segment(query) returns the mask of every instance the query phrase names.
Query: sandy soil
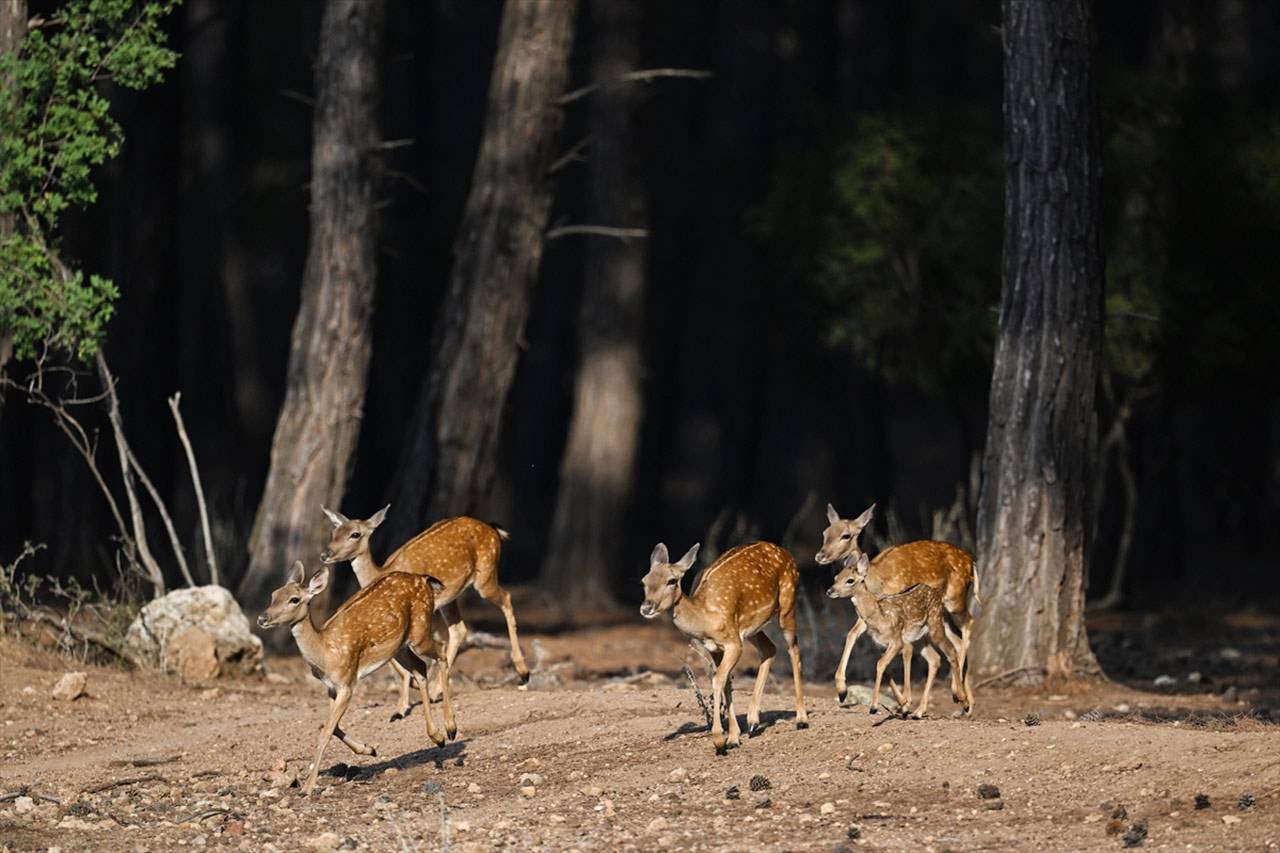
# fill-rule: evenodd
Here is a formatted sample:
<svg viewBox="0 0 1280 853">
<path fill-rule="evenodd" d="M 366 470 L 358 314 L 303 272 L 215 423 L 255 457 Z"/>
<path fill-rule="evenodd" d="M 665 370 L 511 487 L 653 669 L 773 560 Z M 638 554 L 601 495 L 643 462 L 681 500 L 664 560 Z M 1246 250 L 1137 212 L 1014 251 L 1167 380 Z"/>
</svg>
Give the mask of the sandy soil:
<svg viewBox="0 0 1280 853">
<path fill-rule="evenodd" d="M 723 757 L 714 756 L 693 691 L 678 672 L 686 660 L 700 673 L 703 666 L 669 624 L 649 623 L 581 630 L 555 636 L 526 632 L 526 653 L 540 665 L 529 688 L 510 683 L 503 652 L 478 648 L 461 656 L 454 694 L 460 729 L 458 742 L 437 750 L 426 738 L 420 706 L 405 721 L 389 722 L 396 698 L 390 677 L 381 672 L 364 681 L 343 723 L 352 736 L 377 745 L 378 757 L 354 756 L 335 740 L 326 751 L 318 795 L 303 799 L 287 780 L 305 773 L 328 702 L 297 658 L 272 658 L 267 665 L 290 683 L 250 679 L 197 685 L 109 668 L 81 667 L 12 640 L 0 642 L 0 850 L 336 849 L 403 850 L 578 849 L 604 850 L 1121 849 L 1124 834 L 1145 821 L 1144 847 L 1242 850 L 1275 849 L 1280 843 L 1280 728 L 1258 710 L 1260 691 L 1142 692 L 1112 683 L 981 690 L 974 718 L 957 719 L 945 685 L 935 687 L 931 719 L 912 721 L 837 705 L 829 681 L 807 685 L 811 729 L 795 730 L 788 675 L 775 672 L 764 702 L 766 730 Z M 52 686 L 68 668 L 88 671 L 88 696 L 69 703 L 51 699 Z M 626 680 L 639 660 L 661 672 Z M 998 799 L 980 799 L 979 785 L 997 786 Z M 1274 654 L 1255 662 L 1272 674 L 1276 675 Z M 1242 794 L 1253 794 L 1254 805 L 1240 808 Z"/>
</svg>

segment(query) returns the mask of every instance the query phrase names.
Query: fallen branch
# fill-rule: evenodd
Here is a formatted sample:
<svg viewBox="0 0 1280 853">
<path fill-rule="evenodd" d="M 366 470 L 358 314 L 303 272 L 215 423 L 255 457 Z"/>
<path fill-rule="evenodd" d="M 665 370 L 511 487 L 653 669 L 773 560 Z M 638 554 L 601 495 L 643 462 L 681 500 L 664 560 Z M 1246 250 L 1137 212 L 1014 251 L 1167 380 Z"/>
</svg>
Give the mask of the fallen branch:
<svg viewBox="0 0 1280 853">
<path fill-rule="evenodd" d="M 98 633 L 73 626 L 68 620 L 55 617 L 41 609 L 32 608 L 21 614 L 21 618 L 33 620 L 60 629 L 78 641 L 93 645 L 112 654 L 119 659 L 130 664 L 134 663 L 133 659 L 121 648 Z"/>
<path fill-rule="evenodd" d="M 162 781 L 166 781 L 165 778 L 157 774 L 148 775 L 133 777 L 129 777 L 88 787 L 83 789 L 83 793 L 99 793 L 119 787 L 149 782 Z"/>
<path fill-rule="evenodd" d="M 570 235 L 593 235 L 614 237 L 627 243 L 632 238 L 646 238 L 649 234 L 648 229 L 640 228 L 628 228 L 594 225 L 569 225 L 554 228 L 547 231 L 545 235 L 546 239 L 551 240 Z"/>
<path fill-rule="evenodd" d="M 143 767 L 147 767 L 154 766 L 176 762 L 182 759 L 182 753 L 167 756 L 157 757 L 142 757 L 131 759 L 125 759 L 113 760 L 108 762 L 108 767 L 122 767 L 126 766 Z"/>
<path fill-rule="evenodd" d="M 982 688 L 997 683 L 1011 677 L 1028 672 L 1044 673 L 1044 667 L 1036 665 L 1015 668 L 989 677 L 979 682 L 975 687 Z"/>
<path fill-rule="evenodd" d="M 602 86 L 609 87 L 623 83 L 640 82 L 651 82 L 658 79 L 669 78 L 707 79 L 714 76 L 713 72 L 704 70 L 671 68 L 653 68 L 627 72 L 611 80 L 600 83 L 592 83 L 571 91 L 560 98 L 558 103 L 563 107 L 591 94 Z"/>
<path fill-rule="evenodd" d="M 192 445 L 189 439 L 179 407 L 181 392 L 177 392 L 167 400 L 175 421 L 179 438 L 184 448 L 190 471 L 201 521 L 206 560 L 211 584 L 220 585 L 219 573 L 212 543 L 208 514 L 204 492 Z"/>
<path fill-rule="evenodd" d="M 704 699 L 698 686 L 694 675 L 688 666 L 684 665 L 681 670 L 688 680 L 695 694 L 695 698 L 704 716 L 708 730 L 710 730 L 712 723 L 712 715 L 710 710 Z"/>
</svg>

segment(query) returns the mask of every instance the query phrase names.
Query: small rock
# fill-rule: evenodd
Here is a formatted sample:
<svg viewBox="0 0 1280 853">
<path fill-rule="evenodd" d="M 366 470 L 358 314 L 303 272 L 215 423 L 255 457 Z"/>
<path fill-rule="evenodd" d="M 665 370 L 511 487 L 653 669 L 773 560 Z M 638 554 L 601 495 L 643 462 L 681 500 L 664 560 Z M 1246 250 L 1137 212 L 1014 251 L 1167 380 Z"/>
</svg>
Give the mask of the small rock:
<svg viewBox="0 0 1280 853">
<path fill-rule="evenodd" d="M 1211 806 L 1211 802 L 1209 796 L 1205 794 L 1196 794 L 1194 800 L 1195 809 L 1200 810 L 1207 809 Z"/>
<path fill-rule="evenodd" d="M 543 783 L 543 778 L 540 774 L 531 772 L 522 773 L 517 784 L 522 787 L 529 786 L 537 787 Z"/>
<path fill-rule="evenodd" d="M 557 814 L 551 814 L 548 819 L 551 823 L 556 824 L 567 822 L 564 816 Z"/>
<path fill-rule="evenodd" d="M 309 850 L 318 851 L 332 851 L 337 849 L 342 842 L 341 838 L 336 832 L 329 831 L 316 836 L 312 838 L 305 843 L 305 848 Z"/>
<path fill-rule="evenodd" d="M 894 744 L 891 742 L 881 743 L 877 748 L 877 751 L 881 753 L 886 753 L 890 751 L 894 748 Z"/>
<path fill-rule="evenodd" d="M 1153 684 L 1155 687 L 1170 686 L 1176 684 L 1176 679 L 1169 675 L 1165 674 L 1161 674 L 1154 679 Z"/>
<path fill-rule="evenodd" d="M 537 790 L 535 786 L 520 786 L 519 791 L 520 795 L 526 798 L 532 798 L 536 796 Z"/>
<path fill-rule="evenodd" d="M 1254 795 L 1251 793 L 1247 792 L 1241 794 L 1237 801 L 1237 805 L 1238 809 L 1243 811 L 1251 809 L 1255 805 L 1256 801 Z"/>
<path fill-rule="evenodd" d="M 772 804 L 771 797 L 765 796 L 758 799 L 754 804 L 754 808 L 758 809 L 769 808 Z"/>
<path fill-rule="evenodd" d="M 668 827 L 668 820 L 664 817 L 660 816 L 652 819 L 646 827 L 646 833 L 651 834 L 656 834 L 664 830 Z"/>
<path fill-rule="evenodd" d="M 754 792 L 770 789 L 772 784 L 765 776 L 756 774 L 752 776 L 749 783 L 750 790 Z"/>
<path fill-rule="evenodd" d="M 999 799 L 1001 795 L 999 788 L 994 785 L 985 783 L 979 785 L 977 789 L 977 795 L 980 799 L 987 800 Z"/>
<path fill-rule="evenodd" d="M 1235 660 L 1240 658 L 1243 654 L 1238 649 L 1231 647 L 1225 647 L 1219 651 L 1220 657 L 1226 660 Z"/>
<path fill-rule="evenodd" d="M 65 701 L 73 701 L 85 694 L 87 683 L 87 674 L 83 672 L 67 672 L 62 676 L 53 689 L 51 694 L 54 699 Z"/>
<path fill-rule="evenodd" d="M 583 795 L 592 798 L 598 798 L 602 796 L 604 792 L 602 787 L 598 785 L 586 785 L 579 789 Z"/>
<path fill-rule="evenodd" d="M 217 699 L 221 694 L 221 688 L 213 687 L 200 691 L 200 697 L 201 701 L 211 701 Z"/>
<path fill-rule="evenodd" d="M 14 811 L 18 814 L 26 814 L 35 810 L 35 804 L 33 798 L 26 796 L 18 796 L 14 802 Z"/>
<path fill-rule="evenodd" d="M 823 815 L 830 815 L 835 813 L 836 809 L 834 802 L 827 801 L 821 804 L 820 809 L 820 813 Z"/>
<path fill-rule="evenodd" d="M 1202 682 L 1203 676 L 1201 672 L 1197 671 L 1193 671 L 1186 676 L 1186 681 L 1193 684 L 1198 684 Z"/>
<path fill-rule="evenodd" d="M 1119 713 L 1128 713 L 1130 710 L 1130 706 L 1126 703 L 1119 703 L 1112 708 Z"/>
<path fill-rule="evenodd" d="M 602 814 L 606 817 L 615 817 L 615 810 L 613 801 L 607 798 L 603 798 L 599 804 L 602 808 Z"/>
<path fill-rule="evenodd" d="M 454 831 L 460 833 L 465 833 L 471 831 L 471 825 L 469 821 L 463 820 L 455 820 L 451 822 L 451 826 Z"/>
<path fill-rule="evenodd" d="M 1241 818 L 1234 815 L 1223 815 L 1222 818 L 1223 823 L 1227 825 L 1233 825 L 1241 823 Z"/>
<path fill-rule="evenodd" d="M 1122 842 L 1125 847 L 1132 847 L 1141 845 L 1147 836 L 1147 824 L 1145 820 L 1141 820 L 1129 826 L 1126 832 L 1122 835 Z"/>
<path fill-rule="evenodd" d="M 580 781 L 584 780 L 588 778 L 588 774 L 580 770 L 573 770 L 568 773 L 567 780 L 571 782 Z"/>
<path fill-rule="evenodd" d="M 539 767 L 540 763 L 539 759 L 532 757 L 525 759 L 516 764 L 514 769 L 518 772 L 521 771 L 530 771 Z"/>
<path fill-rule="evenodd" d="M 992 799 L 990 800 L 983 800 L 982 807 L 987 810 L 1002 810 L 1004 806 L 1002 799 Z"/>
<path fill-rule="evenodd" d="M 861 834 L 861 827 L 855 824 L 848 827 L 846 831 L 846 838 L 849 840 L 857 840 Z"/>
<path fill-rule="evenodd" d="M 235 820 L 227 823 L 224 828 L 224 834 L 234 837 L 238 837 L 242 835 L 244 831 L 245 825 L 243 820 Z"/>
<path fill-rule="evenodd" d="M 725 799 L 730 800 L 739 800 L 741 795 L 739 788 L 735 785 L 726 790 Z"/>
<path fill-rule="evenodd" d="M 422 788 L 423 792 L 428 795 L 437 795 L 443 793 L 443 788 L 439 783 L 432 780 L 429 780 L 423 783 Z"/>
<path fill-rule="evenodd" d="M 474 782 L 470 782 L 467 789 L 469 793 L 474 794 L 478 794 L 482 793 L 482 789 L 480 785 Z"/>
<path fill-rule="evenodd" d="M 280 673 L 274 672 L 268 672 L 265 677 L 265 680 L 269 683 L 275 685 L 286 685 L 290 683 L 290 679 L 286 676 Z M 397 691 L 400 688 L 396 687 Z"/>
<path fill-rule="evenodd" d="M 1123 820 L 1127 819 L 1128 815 L 1126 807 L 1122 804 L 1115 806 L 1110 817 L 1115 820 Z"/>
<path fill-rule="evenodd" d="M 677 767 L 670 772 L 668 776 L 668 781 L 674 783 L 680 783 L 687 782 L 689 778 L 689 775 L 686 769 L 682 767 Z"/>
</svg>

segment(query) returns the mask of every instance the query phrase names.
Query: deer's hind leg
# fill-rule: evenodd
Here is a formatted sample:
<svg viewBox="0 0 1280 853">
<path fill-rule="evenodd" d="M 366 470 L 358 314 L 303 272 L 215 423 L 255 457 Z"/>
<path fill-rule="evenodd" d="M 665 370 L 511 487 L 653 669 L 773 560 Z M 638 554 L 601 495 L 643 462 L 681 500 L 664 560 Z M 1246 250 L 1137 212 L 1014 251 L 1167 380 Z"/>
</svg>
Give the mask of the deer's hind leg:
<svg viewBox="0 0 1280 853">
<path fill-rule="evenodd" d="M 438 611 L 446 627 L 447 639 L 444 654 L 450 672 L 454 661 L 468 635 L 468 630 L 456 599 L 441 607 Z M 437 666 L 432 674 L 430 689 L 431 702 L 442 702 L 443 692 L 441 669 Z M 421 677 L 426 678 L 426 673 Z"/>
<path fill-rule="evenodd" d="M 418 684 L 422 698 L 427 734 L 438 745 L 443 745 L 446 739 L 456 738 L 456 723 L 452 707 L 449 686 L 449 671 L 447 649 L 442 649 L 431 633 L 432 613 L 418 614 L 411 625 L 407 644 L 411 652 L 428 666 L 434 663 L 440 690 L 440 698 L 444 720 L 445 732 L 443 736 L 438 733 L 432 717 L 429 700 L 427 678 L 419 679 Z"/>
<path fill-rule="evenodd" d="M 797 641 L 795 610 L 795 582 L 794 577 L 789 583 L 784 580 L 779 587 L 779 604 L 778 623 L 788 647 L 788 652 L 793 673 L 796 710 L 796 725 L 799 730 L 809 728 L 805 706 L 803 690 L 803 677 L 800 653 Z"/>
<path fill-rule="evenodd" d="M 930 615 L 929 626 L 930 640 L 946 657 L 951 668 L 952 695 L 955 700 L 962 703 L 966 714 L 972 714 L 972 698 L 967 687 L 967 679 L 962 671 L 959 652 L 953 639 L 954 635 L 946 625 L 940 609 Z"/>
<path fill-rule="evenodd" d="M 921 651 L 921 655 L 926 661 L 928 667 L 924 692 L 919 704 L 912 715 L 916 719 L 923 718 L 927 710 L 932 688 L 941 659 L 938 653 L 932 645 L 926 644 Z"/>
<path fill-rule="evenodd" d="M 753 737 L 758 733 L 760 718 L 760 707 L 770 668 L 776 654 L 776 647 L 773 643 L 762 631 L 751 636 L 750 640 L 759 652 L 761 660 L 755 682 L 752 697 L 747 716 L 747 728 L 749 737 Z"/>
<path fill-rule="evenodd" d="M 479 595 L 485 600 L 498 606 L 501 610 L 506 621 L 511 649 L 511 662 L 522 682 L 527 683 L 531 676 L 519 643 L 516 620 L 510 594 L 498 583 L 496 566 L 498 551 L 495 546 L 491 556 L 482 555 L 476 569 L 474 586 Z"/>
</svg>

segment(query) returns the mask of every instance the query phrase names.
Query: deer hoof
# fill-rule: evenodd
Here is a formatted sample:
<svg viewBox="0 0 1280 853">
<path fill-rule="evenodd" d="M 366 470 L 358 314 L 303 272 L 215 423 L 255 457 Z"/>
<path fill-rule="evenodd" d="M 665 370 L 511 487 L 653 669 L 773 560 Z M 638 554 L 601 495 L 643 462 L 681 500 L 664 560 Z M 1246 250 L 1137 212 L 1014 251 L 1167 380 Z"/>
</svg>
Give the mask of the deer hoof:
<svg viewBox="0 0 1280 853">
<path fill-rule="evenodd" d="M 848 693 L 847 689 L 837 689 L 837 701 L 839 705 L 843 705 L 846 699 Z"/>
<path fill-rule="evenodd" d="M 447 726 L 446 729 L 447 739 L 451 741 L 455 740 L 457 735 L 457 728 L 455 724 L 451 726 Z"/>
<path fill-rule="evenodd" d="M 804 730 L 809 728 L 809 722 L 806 720 L 801 720 L 796 723 L 797 730 Z"/>
<path fill-rule="evenodd" d="M 869 706 L 868 711 L 869 714 L 873 715 L 877 714 L 879 709 L 873 705 L 874 706 Z"/>
<path fill-rule="evenodd" d="M 762 729 L 758 723 L 749 723 L 747 732 L 748 738 L 754 738 L 762 733 Z"/>
<path fill-rule="evenodd" d="M 526 669 L 522 671 L 516 671 L 519 677 L 522 684 L 528 684 L 530 680 L 531 673 Z"/>
</svg>

